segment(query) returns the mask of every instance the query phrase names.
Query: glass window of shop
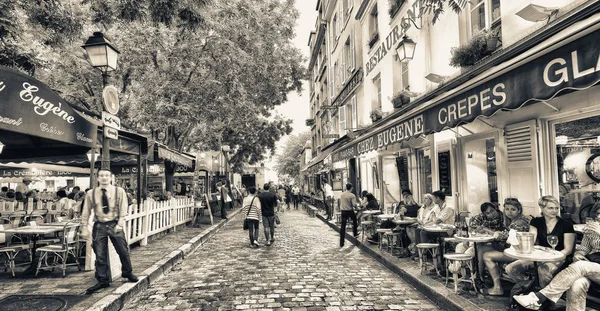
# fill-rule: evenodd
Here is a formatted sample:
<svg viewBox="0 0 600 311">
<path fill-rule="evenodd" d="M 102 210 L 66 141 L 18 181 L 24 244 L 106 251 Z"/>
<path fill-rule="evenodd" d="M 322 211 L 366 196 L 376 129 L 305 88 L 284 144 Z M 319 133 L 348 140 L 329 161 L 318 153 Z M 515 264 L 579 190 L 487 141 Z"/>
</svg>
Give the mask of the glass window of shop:
<svg viewBox="0 0 600 311">
<path fill-rule="evenodd" d="M 401 201 L 401 195 L 399 172 L 397 165 L 396 156 L 384 156 L 382 169 L 383 173 L 383 183 L 382 183 L 384 194 L 385 202 L 385 206 L 389 208 L 392 203 Z"/>
<path fill-rule="evenodd" d="M 467 204 L 467 210 L 473 214 L 480 214 L 480 205 L 485 202 L 490 202 L 498 204 L 498 188 L 496 164 L 496 149 L 495 144 L 496 140 L 493 138 L 485 138 L 465 142 L 464 147 L 464 154 L 466 167 L 466 196 L 464 204 Z"/>
<path fill-rule="evenodd" d="M 416 153 L 417 159 L 418 180 L 419 188 L 419 193 L 433 193 L 432 180 L 431 155 L 431 150 L 428 146 L 427 148 L 418 149 Z M 410 189 L 413 191 L 415 189 Z"/>
<path fill-rule="evenodd" d="M 558 169 L 558 177 L 561 212 L 565 218 L 571 217 L 577 223 L 584 223 L 586 218 L 591 212 L 600 208 L 600 157 L 600 120 L 600 115 L 587 118 L 555 124 L 555 133 L 554 140 L 556 147 L 556 165 Z"/>
</svg>

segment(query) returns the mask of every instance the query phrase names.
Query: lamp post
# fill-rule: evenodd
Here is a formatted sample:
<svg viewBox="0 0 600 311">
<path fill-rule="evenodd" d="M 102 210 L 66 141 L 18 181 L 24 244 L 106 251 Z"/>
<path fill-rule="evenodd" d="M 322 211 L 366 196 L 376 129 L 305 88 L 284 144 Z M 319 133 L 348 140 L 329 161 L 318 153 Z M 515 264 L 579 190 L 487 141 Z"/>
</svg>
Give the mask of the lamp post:
<svg viewBox="0 0 600 311">
<path fill-rule="evenodd" d="M 111 45 L 110 41 L 100 32 L 95 32 L 88 39 L 82 47 L 85 49 L 91 65 L 95 68 L 99 69 L 102 73 L 103 90 L 106 89 L 108 82 L 108 72 L 116 70 L 119 51 Z M 106 133 L 106 126 L 103 121 L 103 135 L 102 149 L 101 168 L 108 170 L 110 169 L 110 165 L 109 140 L 104 133 Z M 110 111 L 107 107 L 107 100 L 103 97 L 104 110 L 116 114 L 115 111 Z M 118 109 L 118 102 L 116 105 L 116 112 Z"/>
</svg>

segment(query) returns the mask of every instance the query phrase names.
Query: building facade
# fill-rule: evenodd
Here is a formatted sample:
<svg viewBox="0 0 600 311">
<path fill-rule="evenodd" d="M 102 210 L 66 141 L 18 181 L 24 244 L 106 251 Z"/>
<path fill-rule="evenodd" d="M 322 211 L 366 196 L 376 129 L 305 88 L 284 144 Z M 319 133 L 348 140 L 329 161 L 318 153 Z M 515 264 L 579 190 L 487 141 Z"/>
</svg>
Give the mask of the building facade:
<svg viewBox="0 0 600 311">
<path fill-rule="evenodd" d="M 515 197 L 522 201 L 527 215 L 539 215 L 537 200 L 543 195 L 553 195 L 560 199 L 563 211 L 578 220 L 588 204 L 598 198 L 600 175 L 600 107 L 597 94 L 600 77 L 599 49 L 595 46 L 600 38 L 599 1 L 568 0 L 536 1 L 483 0 L 471 1 L 457 14 L 448 9 L 433 23 L 433 16 L 419 0 L 394 1 L 382 0 L 366 0 L 353 2 L 352 30 L 357 44 L 354 50 L 361 82 L 355 91 L 355 127 L 340 123 L 340 110 L 347 102 L 330 102 L 338 110 L 337 129 L 339 138 L 321 146 L 307 166 L 307 171 L 314 167 L 330 172 L 328 179 L 355 182 L 362 189 L 373 193 L 386 208 L 399 200 L 401 189 L 411 189 L 419 203 L 423 194 L 439 190 L 446 191 L 448 204 L 457 210 L 479 214 L 479 205 L 487 201 L 502 205 L 504 198 Z M 348 29 L 343 28 L 340 37 L 330 35 L 327 45 L 329 53 L 330 81 L 346 78 L 345 73 L 334 70 L 339 48 Z M 322 24 L 335 25 L 333 17 L 325 15 Z M 345 4 L 334 1 L 327 4 L 343 8 L 332 12 L 342 12 Z M 414 54 L 405 52 L 414 43 Z"/>
</svg>

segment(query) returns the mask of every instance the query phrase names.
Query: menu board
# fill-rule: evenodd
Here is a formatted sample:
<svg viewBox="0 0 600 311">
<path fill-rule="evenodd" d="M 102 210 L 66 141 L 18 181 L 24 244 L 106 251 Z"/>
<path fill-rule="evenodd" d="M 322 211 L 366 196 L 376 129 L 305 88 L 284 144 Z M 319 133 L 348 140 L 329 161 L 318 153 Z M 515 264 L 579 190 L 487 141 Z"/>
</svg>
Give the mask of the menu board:
<svg viewBox="0 0 600 311">
<path fill-rule="evenodd" d="M 396 165 L 397 167 L 400 184 L 400 189 L 402 190 L 406 189 L 410 189 L 409 185 L 408 172 L 408 160 L 406 156 L 400 156 L 396 158 Z"/>
<path fill-rule="evenodd" d="M 451 173 L 450 158 L 450 154 L 449 150 L 444 152 L 439 152 L 438 155 L 439 179 L 439 189 L 444 191 L 447 196 L 452 195 L 451 182 Z"/>
</svg>

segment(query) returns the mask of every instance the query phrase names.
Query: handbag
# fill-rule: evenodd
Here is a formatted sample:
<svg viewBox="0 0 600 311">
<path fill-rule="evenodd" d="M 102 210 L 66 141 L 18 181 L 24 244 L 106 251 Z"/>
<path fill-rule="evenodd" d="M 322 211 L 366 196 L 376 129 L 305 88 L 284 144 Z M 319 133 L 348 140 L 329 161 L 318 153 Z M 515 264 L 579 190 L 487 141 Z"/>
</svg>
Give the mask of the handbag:
<svg viewBox="0 0 600 311">
<path fill-rule="evenodd" d="M 243 230 L 248 230 L 249 228 L 249 219 L 247 218 L 251 209 L 253 205 L 253 202 L 256 197 L 256 196 L 251 200 L 251 204 L 248 207 L 248 211 L 245 219 L 243 223 Z"/>
<path fill-rule="evenodd" d="M 279 225 L 280 223 L 281 225 L 281 222 L 278 216 L 276 214 L 275 216 L 275 223 Z"/>
</svg>

